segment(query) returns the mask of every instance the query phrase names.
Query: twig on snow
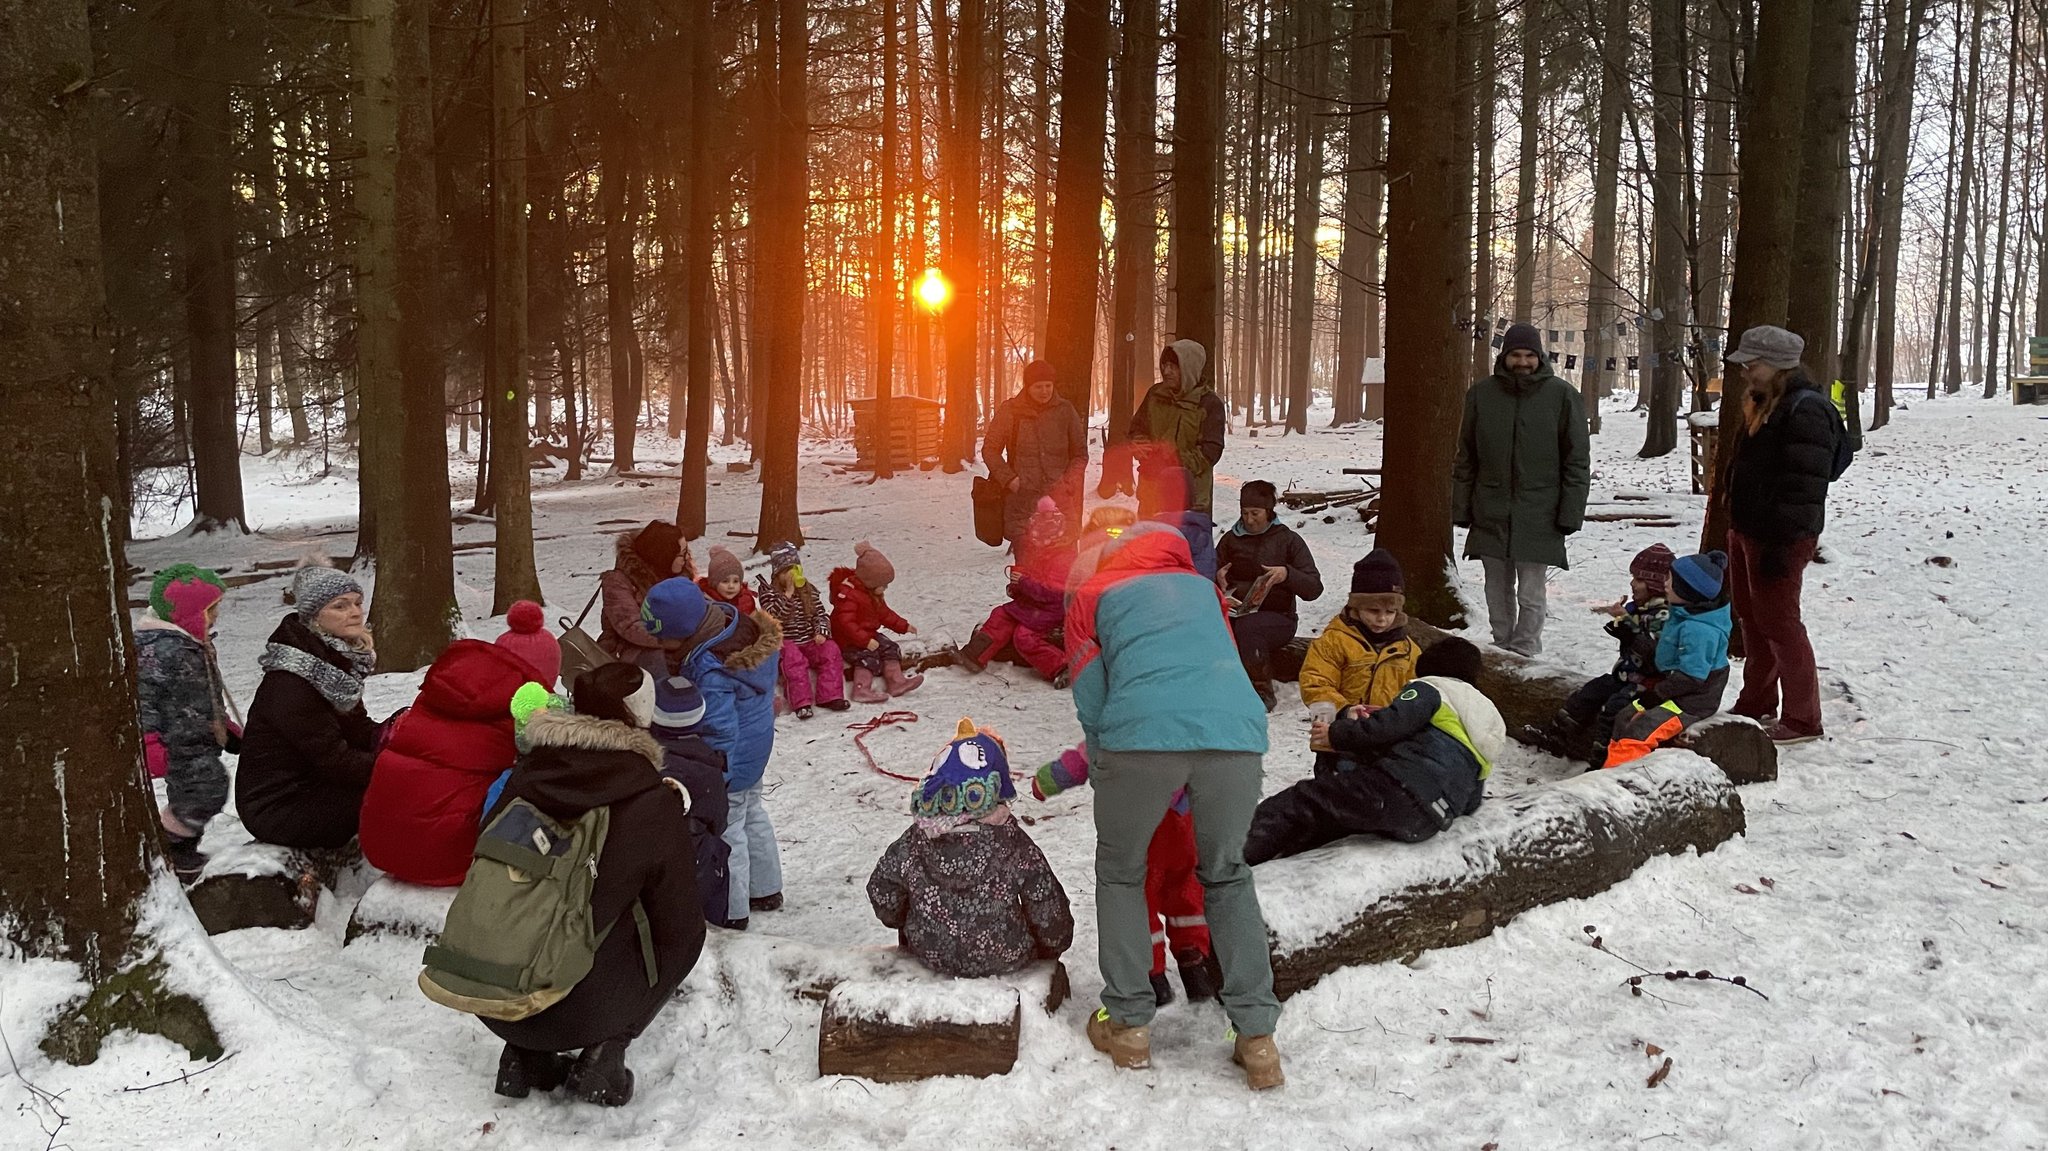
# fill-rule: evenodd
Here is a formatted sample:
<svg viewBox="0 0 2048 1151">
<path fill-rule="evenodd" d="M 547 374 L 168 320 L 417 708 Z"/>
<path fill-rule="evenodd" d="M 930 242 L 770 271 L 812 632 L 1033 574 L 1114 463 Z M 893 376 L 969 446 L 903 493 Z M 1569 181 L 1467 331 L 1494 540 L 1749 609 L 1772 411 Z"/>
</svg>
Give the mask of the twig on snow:
<svg viewBox="0 0 2048 1151">
<path fill-rule="evenodd" d="M 177 1076 L 139 1086 L 125 1086 L 121 1088 L 121 1093 L 135 1093 L 149 1090 L 168 1085 L 187 1082 L 223 1065 L 232 1059 L 238 1052 L 231 1052 L 196 1072 L 188 1070 L 182 1072 Z"/>
</svg>

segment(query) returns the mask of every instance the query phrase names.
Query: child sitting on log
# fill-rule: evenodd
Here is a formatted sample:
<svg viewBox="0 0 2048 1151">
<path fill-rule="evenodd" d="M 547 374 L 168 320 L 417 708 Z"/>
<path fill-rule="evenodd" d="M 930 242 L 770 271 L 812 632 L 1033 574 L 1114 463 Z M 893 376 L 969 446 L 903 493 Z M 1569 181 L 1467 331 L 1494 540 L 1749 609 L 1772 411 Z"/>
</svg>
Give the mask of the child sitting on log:
<svg viewBox="0 0 2048 1151">
<path fill-rule="evenodd" d="M 1478 809 L 1493 761 L 1506 749 L 1506 726 L 1494 704 L 1474 686 L 1482 669 L 1479 649 L 1464 639 L 1448 636 L 1424 651 L 1417 662 L 1418 677 L 1407 684 L 1392 704 L 1369 714 L 1355 705 L 1332 722 L 1316 722 L 1311 729 L 1311 748 L 1339 754 L 1336 772 L 1300 782 L 1262 801 L 1254 814 L 1244 853 L 1248 864 L 1294 855 L 1351 835 L 1372 833 L 1407 842 L 1423 842 Z"/>
<path fill-rule="evenodd" d="M 970 719 L 961 719 L 953 740 L 942 750 L 912 797 L 914 824 L 886 849 L 867 883 L 867 894 L 881 924 L 897 930 L 900 945 L 936 973 L 958 977 L 986 977 L 1013 972 L 1036 960 L 1057 958 L 1072 942 L 1074 922 L 1067 897 L 1041 850 L 1013 819 L 1007 801 L 1016 797 L 1003 744 L 993 731 L 977 730 Z"/>
<path fill-rule="evenodd" d="M 1654 672 L 1619 714 L 1602 765 L 1611 769 L 1639 759 L 1701 720 L 1719 712 L 1729 674 L 1728 649 L 1732 620 L 1726 576 L 1727 556 L 1721 550 L 1684 557 L 1673 562 L 1668 579 L 1669 610 L 1655 647 Z"/>
<path fill-rule="evenodd" d="M 834 569 L 827 580 L 832 600 L 832 637 L 855 669 L 852 699 L 862 703 L 882 703 L 915 690 L 924 682 L 922 674 L 906 674 L 902 664 L 902 651 L 896 641 L 881 633 L 885 629 L 902 634 L 916 634 L 917 629 L 887 605 L 884 593 L 896 574 L 892 564 L 881 551 L 864 541 L 855 546 L 855 565 Z"/>
<path fill-rule="evenodd" d="M 1299 691 L 1312 716 L 1328 723 L 1344 708 L 1361 705 L 1368 713 L 1391 704 L 1414 674 L 1421 648 L 1407 633 L 1408 618 L 1405 614 L 1404 576 L 1397 559 L 1386 549 L 1376 548 L 1353 566 L 1350 593 L 1344 608 L 1309 646 L 1299 674 Z M 1327 774 L 1319 757 L 1318 774 Z"/>
<path fill-rule="evenodd" d="M 963 666 L 971 673 L 979 673 L 1010 648 L 1058 690 L 1067 688 L 1066 655 L 1057 635 L 1064 621 L 1066 579 L 1075 559 L 1073 542 L 1067 538 L 1065 515 L 1050 497 L 1041 497 L 1017 552 L 1017 562 L 1010 567 L 1006 601 L 995 607 L 961 652 Z"/>
<path fill-rule="evenodd" d="M 806 579 L 801 555 L 795 544 L 785 541 L 771 549 L 771 579 L 757 581 L 759 603 L 780 623 L 783 631 L 780 671 L 786 702 L 800 719 L 812 719 L 814 705 L 833 711 L 845 711 L 851 706 L 845 695 L 845 657 L 831 636 L 831 621 L 817 586 Z"/>
<path fill-rule="evenodd" d="M 756 594 L 745 586 L 744 567 L 736 554 L 722 546 L 712 546 L 707 553 L 707 574 L 698 580 L 700 588 L 708 598 L 734 607 L 744 616 L 750 616 L 760 609 Z"/>
<path fill-rule="evenodd" d="M 1610 671 L 1587 682 L 1569 696 L 1554 718 L 1545 727 L 1525 729 L 1525 739 L 1553 754 L 1597 766 L 1603 765 L 1618 716 L 1633 702 L 1639 689 L 1656 674 L 1656 651 L 1668 614 L 1666 584 L 1676 556 L 1661 541 L 1639 552 L 1630 562 L 1630 598 L 1595 609 L 1611 617 L 1603 629 L 1619 643 L 1619 656 Z"/>
</svg>

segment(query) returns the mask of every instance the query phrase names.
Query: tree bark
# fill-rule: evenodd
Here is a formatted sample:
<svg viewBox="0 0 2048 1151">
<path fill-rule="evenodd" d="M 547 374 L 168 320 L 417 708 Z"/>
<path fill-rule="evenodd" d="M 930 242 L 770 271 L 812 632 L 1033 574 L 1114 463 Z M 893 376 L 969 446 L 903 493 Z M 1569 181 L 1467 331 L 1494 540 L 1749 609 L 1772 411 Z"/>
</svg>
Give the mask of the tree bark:
<svg viewBox="0 0 2048 1151">
<path fill-rule="evenodd" d="M 1983 399 L 1994 399 L 2000 394 L 2008 359 L 2002 338 L 2008 231 L 2008 214 L 2013 166 L 2013 114 L 2015 91 L 2018 84 L 2018 63 L 2022 42 L 2017 11 L 2009 15 L 2010 34 L 2004 110 L 2000 123 L 2003 140 L 1996 248 L 1992 262 L 1994 284 L 1989 316 L 1989 330 L 1983 353 L 1984 374 Z"/>
<path fill-rule="evenodd" d="M 1452 146 L 1457 104 L 1458 0 L 1393 0 L 1391 26 L 1403 33 L 1395 39 L 1388 107 L 1389 135 L 1388 158 L 1387 421 L 1384 458 L 1384 491 L 1375 542 L 1394 551 L 1408 577 L 1408 610 L 1416 617 L 1448 627 L 1461 626 L 1464 616 L 1451 582 L 1450 472 L 1462 392 L 1463 340 L 1449 325 L 1459 305 L 1458 281 L 1465 245 L 1455 220 L 1441 209 L 1470 175 L 1471 157 Z"/>
<path fill-rule="evenodd" d="M 1349 52 L 1349 92 L 1352 103 L 1347 119 L 1347 171 L 1345 175 L 1344 226 L 1338 283 L 1339 327 L 1336 380 L 1333 386 L 1334 424 L 1340 426 L 1378 415 L 1367 411 L 1366 361 L 1378 354 L 1380 279 L 1381 208 L 1384 185 L 1384 116 L 1386 52 L 1384 0 L 1370 0 L 1354 5 Z"/>
<path fill-rule="evenodd" d="M 1221 359 L 1217 336 L 1220 253 L 1217 216 L 1218 168 L 1223 89 L 1222 0 L 1181 0 L 1174 122 L 1172 241 L 1176 248 L 1176 284 L 1173 325 L 1175 338 L 1194 340 L 1209 351 L 1212 376 Z"/>
<path fill-rule="evenodd" d="M 1813 27 L 1806 113 L 1800 155 L 1803 166 L 1795 226 L 1786 325 L 1805 339 L 1807 370 L 1824 389 L 1837 378 L 1838 365 L 1840 296 L 1849 121 L 1854 109 L 1859 0 L 1813 0 Z"/>
<path fill-rule="evenodd" d="M 760 215 L 756 238 L 762 287 L 759 296 L 768 313 L 755 320 L 767 329 L 765 362 L 757 362 L 765 421 L 757 438 L 762 444 L 761 494 L 756 551 L 765 553 L 781 542 L 803 543 L 798 511 L 798 437 L 803 389 L 806 276 L 806 222 L 809 190 L 807 85 L 809 32 L 806 0 L 769 0 L 762 5 L 764 29 L 761 48 L 764 69 L 774 59 L 769 104 L 764 110 L 769 124 L 765 149 L 772 161 L 767 182 L 755 190 Z"/>
<path fill-rule="evenodd" d="M 984 0 L 960 0 L 958 21 L 946 17 L 946 0 L 934 0 L 935 37 L 948 41 L 952 58 L 951 92 L 944 128 L 942 163 L 948 187 L 942 269 L 951 286 L 952 297 L 944 313 L 947 401 L 944 414 L 941 463 L 948 472 L 956 472 L 975 457 L 975 437 L 979 429 L 978 378 L 983 219 L 981 211 L 981 133 L 984 105 L 983 81 L 986 10 Z"/>
<path fill-rule="evenodd" d="M 1325 87 L 1328 31 L 1327 0 L 1295 0 L 1297 73 L 1301 89 L 1294 96 L 1296 123 L 1291 285 L 1289 328 L 1286 431 L 1305 435 L 1311 398 L 1310 381 L 1314 331 L 1323 155 L 1323 119 L 1320 95 Z"/>
<path fill-rule="evenodd" d="M 1524 0 L 1521 46 L 1522 50 L 1519 173 L 1514 250 L 1515 269 L 1512 311 L 1515 322 L 1535 322 L 1532 314 L 1535 271 L 1536 194 L 1539 152 L 1538 128 L 1541 122 L 1540 96 L 1543 90 L 1542 69 L 1545 49 L 1543 0 Z"/>
<path fill-rule="evenodd" d="M 526 162 L 526 0 L 491 0 L 493 280 L 492 325 L 494 378 L 489 389 L 494 439 L 490 465 L 495 496 L 493 616 L 505 612 L 518 600 L 542 600 L 534 553 L 528 451 L 528 232 Z"/>
<path fill-rule="evenodd" d="M 1683 183 L 1689 179 L 1690 156 L 1683 139 L 1683 103 L 1688 79 L 1684 0 L 1651 0 L 1652 95 L 1654 170 L 1651 175 L 1653 202 L 1651 333 L 1650 362 L 1645 365 L 1651 381 L 1645 439 L 1639 458 L 1658 458 L 1677 447 L 1676 420 L 1685 379 L 1685 334 L 1690 303 L 1687 287 L 1686 250 L 1694 229 L 1687 217 Z"/>
<path fill-rule="evenodd" d="M 1632 40 L 1627 33 L 1628 0 L 1607 0 L 1601 40 L 1601 93 L 1598 101 L 1589 303 L 1586 340 L 1587 368 L 1582 378 L 1584 403 L 1590 432 L 1597 434 L 1601 428 L 1600 401 L 1609 393 L 1617 373 L 1608 363 L 1619 352 L 1614 329 L 1620 314 L 1618 239 L 1619 157 L 1628 82 L 1628 58 Z"/>
<path fill-rule="evenodd" d="M 1092 377 L 1103 239 L 1101 221 L 1105 184 L 1104 164 L 1111 28 L 1108 0 L 1065 0 L 1063 30 L 1063 54 L 1059 92 L 1060 129 L 1055 212 L 1053 223 L 1045 354 L 1054 371 L 1058 390 L 1086 420 L 1092 409 Z"/>
<path fill-rule="evenodd" d="M 636 170 L 631 119 L 622 96 L 614 93 L 602 102 L 603 121 L 600 127 L 600 208 L 603 220 L 607 331 L 607 359 L 612 411 L 613 474 L 622 474 L 634 468 L 636 451 L 635 439 L 640 397 L 634 389 L 634 360 L 639 350 L 634 318 L 637 270 L 633 252 L 635 183 L 642 177 Z M 625 74 L 619 12 L 611 11 L 599 17 L 602 27 L 599 57 L 605 71 L 617 77 Z"/>
<path fill-rule="evenodd" d="M 689 186 L 686 246 L 686 302 L 688 321 L 686 420 L 677 523 L 686 539 L 700 539 L 706 531 L 710 424 L 714 400 L 713 355 L 719 320 L 716 308 L 713 251 L 713 224 L 727 191 L 722 161 L 716 138 L 729 125 L 720 108 L 714 110 L 719 93 L 718 58 L 711 36 L 697 36 L 691 40 L 688 65 L 692 107 L 699 111 L 689 127 Z M 711 27 L 714 19 L 712 0 L 692 0 L 693 17 L 700 27 Z"/>
<path fill-rule="evenodd" d="M 0 328 L 0 533 L 10 561 L 0 568 L 0 656 L 9 668 L 9 690 L 0 693 L 0 778 L 9 800 L 0 811 L 0 943 L 11 955 L 72 963 L 92 994 L 67 1009 L 41 1047 L 53 1057 L 88 1063 L 111 1028 L 153 1031 L 185 1044 L 193 1058 L 218 1058 L 222 1048 L 200 1003 L 166 993 L 154 944 L 138 931 L 139 905 L 153 884 L 171 884 L 159 864 L 158 832 L 138 734 L 132 637 L 125 609 L 123 533 L 110 514 L 127 480 L 117 469 L 114 394 L 100 328 L 104 310 L 93 100 L 78 87 L 94 75 L 86 5 L 78 0 L 3 0 L 0 14 L 0 124 L 7 125 L 7 160 L 0 168 L 0 236 L 7 237 L 0 279 L 8 316 Z"/>
<path fill-rule="evenodd" d="M 1949 248 L 1951 255 L 1947 288 L 1947 340 L 1942 389 L 1949 393 L 1959 392 L 1962 384 L 1962 295 L 1965 260 L 1964 245 L 1969 232 L 1970 204 L 1974 171 L 1981 69 L 1983 6 L 1978 0 L 1964 0 L 1971 12 L 1966 86 L 1962 104 L 1961 148 L 1957 160 L 1956 205 Z"/>
<path fill-rule="evenodd" d="M 1888 0 L 1883 60 L 1885 77 L 1880 102 L 1877 176 L 1873 209 L 1878 235 L 1878 255 L 1874 278 L 1880 298 L 1876 324 L 1872 431 L 1888 424 L 1893 403 L 1897 327 L 1900 295 L 1899 261 L 1902 238 L 1904 188 L 1911 147 L 1913 93 L 1917 75 L 1918 45 L 1927 18 L 1928 0 Z"/>
<path fill-rule="evenodd" d="M 871 289 L 876 337 L 875 371 L 872 406 L 873 477 L 878 480 L 893 477 L 895 364 L 897 327 L 901 289 L 897 271 L 895 242 L 900 191 L 898 147 L 898 113 L 897 0 L 882 0 L 883 70 L 881 149 L 881 197 Z"/>
<path fill-rule="evenodd" d="M 1727 296 L 1729 285 L 1728 248 L 1734 217 L 1734 123 L 1737 95 L 1737 29 L 1730 26 L 1730 10 L 1717 0 L 1704 5 L 1707 65 L 1704 90 L 1705 120 L 1699 213 L 1699 270 L 1697 324 L 1710 340 L 1709 350 L 1727 347 L 1730 334 L 1725 329 Z"/>
<path fill-rule="evenodd" d="M 1132 491 L 1134 484 L 1127 444 L 1128 417 L 1135 409 L 1139 374 L 1150 361 L 1152 292 L 1157 235 L 1156 108 L 1158 48 L 1156 0 L 1125 0 L 1122 10 L 1121 49 L 1116 63 L 1115 162 L 1117 179 L 1114 238 L 1109 413 L 1099 495 L 1103 498 Z"/>
<path fill-rule="evenodd" d="M 1489 316 L 1498 313 L 1497 263 L 1492 250 L 1493 234 L 1497 224 L 1495 155 L 1498 136 L 1498 44 L 1500 21 L 1498 13 L 1490 11 L 1477 18 L 1478 47 L 1474 61 L 1476 72 L 1473 105 L 1474 151 L 1478 161 L 1473 214 L 1475 250 L 1470 340 L 1471 377 L 1489 374 L 1493 357 Z"/>
</svg>

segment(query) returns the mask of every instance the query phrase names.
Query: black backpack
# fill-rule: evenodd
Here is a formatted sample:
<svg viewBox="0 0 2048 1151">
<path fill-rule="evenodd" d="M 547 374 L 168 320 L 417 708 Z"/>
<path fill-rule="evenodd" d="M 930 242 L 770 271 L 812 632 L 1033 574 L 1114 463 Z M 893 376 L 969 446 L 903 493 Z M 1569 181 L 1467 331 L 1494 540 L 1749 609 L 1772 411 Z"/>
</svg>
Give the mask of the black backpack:
<svg viewBox="0 0 2048 1151">
<path fill-rule="evenodd" d="M 1855 449 L 1847 430 L 1844 419 L 1834 403 L 1816 389 L 1801 388 L 1794 396 L 1792 408 L 1795 412 L 1800 404 L 1811 398 L 1821 402 L 1827 414 L 1834 435 L 1830 478 L 1831 482 L 1840 478 L 1854 461 Z"/>
</svg>

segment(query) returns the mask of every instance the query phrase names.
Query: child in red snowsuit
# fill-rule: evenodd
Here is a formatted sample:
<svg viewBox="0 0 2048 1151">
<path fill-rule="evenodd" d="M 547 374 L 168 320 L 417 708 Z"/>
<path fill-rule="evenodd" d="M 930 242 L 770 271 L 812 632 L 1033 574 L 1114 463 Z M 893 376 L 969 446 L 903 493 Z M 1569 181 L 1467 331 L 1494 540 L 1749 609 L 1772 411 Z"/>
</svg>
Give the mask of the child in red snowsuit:
<svg viewBox="0 0 2048 1151">
<path fill-rule="evenodd" d="M 1213 950 L 1205 913 L 1204 892 L 1196 872 L 1198 858 L 1189 802 L 1185 790 L 1176 794 L 1148 846 L 1145 897 L 1152 924 L 1153 953 L 1151 982 L 1159 1006 L 1172 1002 L 1173 994 L 1165 974 L 1165 958 L 1170 945 L 1189 1001 L 1217 998 L 1223 979 Z M 1039 801 L 1089 782 L 1089 762 L 1085 743 L 1070 749 L 1039 768 L 1033 778 L 1032 793 Z"/>
<path fill-rule="evenodd" d="M 995 607 L 961 652 L 965 669 L 978 673 L 1010 646 L 1044 678 L 1063 690 L 1067 686 L 1066 655 L 1056 636 L 1063 624 L 1065 583 L 1074 561 L 1073 543 L 1067 536 L 1064 515 L 1050 497 L 1043 497 L 1033 515 L 1025 539 L 1018 544 L 1017 563 L 1009 568 L 1008 599 Z"/>
</svg>

